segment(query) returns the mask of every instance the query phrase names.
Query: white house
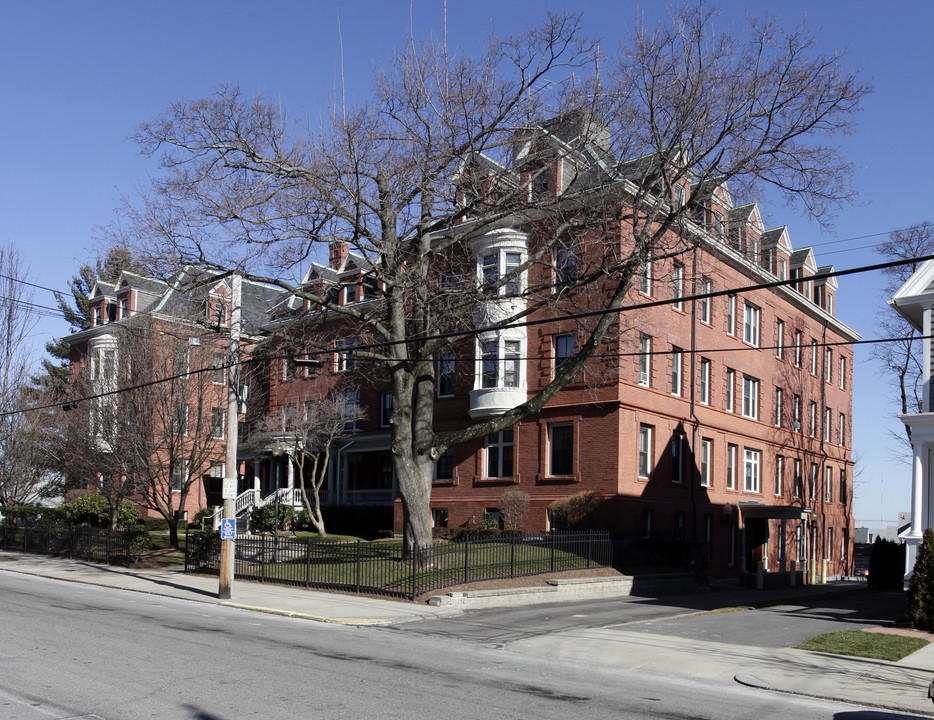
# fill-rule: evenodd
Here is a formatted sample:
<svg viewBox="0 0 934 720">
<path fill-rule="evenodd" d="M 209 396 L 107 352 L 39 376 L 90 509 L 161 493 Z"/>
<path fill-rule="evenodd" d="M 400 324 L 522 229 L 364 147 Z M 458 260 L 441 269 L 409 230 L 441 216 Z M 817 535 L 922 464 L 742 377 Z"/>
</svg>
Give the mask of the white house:
<svg viewBox="0 0 934 720">
<path fill-rule="evenodd" d="M 913 453 L 912 466 L 911 522 L 908 532 L 901 535 L 907 544 L 905 577 L 906 588 L 912 574 L 924 530 L 934 526 L 934 488 L 932 484 L 932 474 L 934 446 L 934 385 L 932 381 L 932 362 L 934 358 L 932 343 L 932 310 L 934 306 L 934 261 L 928 259 L 889 300 L 890 305 L 913 325 L 922 334 L 922 366 L 923 378 L 922 411 L 918 413 L 908 413 L 897 416 L 909 429 Z"/>
</svg>

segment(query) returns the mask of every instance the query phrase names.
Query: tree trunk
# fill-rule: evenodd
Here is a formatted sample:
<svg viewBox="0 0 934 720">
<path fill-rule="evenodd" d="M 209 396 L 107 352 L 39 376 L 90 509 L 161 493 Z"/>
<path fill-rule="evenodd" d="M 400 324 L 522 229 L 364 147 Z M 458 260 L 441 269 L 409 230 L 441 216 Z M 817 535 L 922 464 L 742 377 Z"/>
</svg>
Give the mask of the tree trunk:
<svg viewBox="0 0 934 720">
<path fill-rule="evenodd" d="M 427 458 L 418 457 L 404 460 L 396 458 L 396 466 L 403 512 L 403 541 L 406 557 L 411 557 L 416 551 L 428 548 L 432 545 L 433 539 L 430 506 L 430 500 L 434 469 L 434 461 Z"/>
<path fill-rule="evenodd" d="M 168 520 L 169 540 L 171 547 L 176 550 L 180 550 L 179 543 L 179 535 L 178 530 L 179 520 L 178 513 L 173 513 Z"/>
</svg>

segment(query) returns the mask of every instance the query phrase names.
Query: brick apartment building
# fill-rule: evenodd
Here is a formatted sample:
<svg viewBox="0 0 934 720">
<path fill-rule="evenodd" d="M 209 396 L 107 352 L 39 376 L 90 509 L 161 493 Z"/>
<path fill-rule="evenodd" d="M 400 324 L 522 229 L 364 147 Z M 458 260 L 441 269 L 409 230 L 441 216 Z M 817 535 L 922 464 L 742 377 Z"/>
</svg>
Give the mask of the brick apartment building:
<svg viewBox="0 0 934 720">
<path fill-rule="evenodd" d="M 809 248 L 793 248 L 787 227 L 766 228 L 755 203 L 736 206 L 723 186 L 681 226 L 684 250 L 644 262 L 614 332 L 606 338 L 592 361 L 536 414 L 480 441 L 455 446 L 437 460 L 431 500 L 434 524 L 467 528 L 498 512 L 503 492 L 514 487 L 530 498 L 520 529 L 539 533 L 555 526 L 555 501 L 584 492 L 596 493 L 591 513 L 585 520 L 649 543 L 674 540 L 703 543 L 713 577 L 733 577 L 763 561 L 769 571 L 815 568 L 824 559 L 830 576 L 848 572 L 852 556 L 852 343 L 860 336 L 834 317 L 837 285 Z M 394 531 L 401 532 L 402 514 L 391 457 L 391 397 L 387 383 L 352 351 L 356 340 L 339 322 L 319 331 L 333 351 L 319 370 L 296 368 L 287 355 L 305 351 L 302 343 L 283 339 L 302 313 L 294 297 L 267 303 L 264 354 L 273 357 L 254 373 L 250 415 L 288 433 L 306 404 L 336 389 L 364 412 L 334 450 L 322 499 L 324 505 L 394 506 Z M 454 430 L 513 408 L 547 384 L 578 348 L 577 324 L 569 315 L 564 319 L 487 331 L 478 319 L 476 333 L 436 359 L 435 431 Z M 469 270 L 481 284 L 487 276 L 505 277 L 535 251 L 538 225 L 528 218 L 513 225 L 481 230 L 465 244 Z M 304 280 L 307 287 L 331 287 L 336 303 L 362 306 L 379 300 L 379 284 L 372 279 L 370 261 L 334 241 L 327 265 L 312 264 Z M 297 484 L 294 465 L 272 440 L 265 446 L 247 443 L 241 453 L 241 491 L 262 498 L 279 489 L 292 493 Z M 93 328 L 68 339 L 92 352 L 105 341 L 107 320 L 121 320 L 121 285 L 96 290 Z M 515 279 L 524 286 L 559 284 L 535 273 L 572 273 L 601 247 L 585 233 L 574 248 Z M 560 194 L 566 160 L 559 152 L 534 183 L 536 192 Z M 598 282 L 593 291 L 562 297 L 565 312 L 600 309 L 604 298 Z M 476 317 L 495 317 L 501 304 L 515 303 L 505 284 L 502 296 L 478 305 Z M 198 503 L 221 504 L 214 485 L 208 479 L 196 495 Z M 677 185 L 672 203 L 690 203 L 694 186 Z M 548 318 L 544 309 L 530 315 L 533 322 Z M 618 243 L 625 252 L 625 224 Z"/>
</svg>

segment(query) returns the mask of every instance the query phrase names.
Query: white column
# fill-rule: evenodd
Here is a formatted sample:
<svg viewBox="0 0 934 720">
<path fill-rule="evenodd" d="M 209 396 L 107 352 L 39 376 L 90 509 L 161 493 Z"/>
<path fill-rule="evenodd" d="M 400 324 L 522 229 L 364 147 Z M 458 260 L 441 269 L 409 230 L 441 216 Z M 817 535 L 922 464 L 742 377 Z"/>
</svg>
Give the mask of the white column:
<svg viewBox="0 0 934 720">
<path fill-rule="evenodd" d="M 932 316 L 931 307 L 926 307 L 923 312 L 922 332 L 926 339 L 922 343 L 922 375 L 923 379 L 922 392 L 922 412 L 927 413 L 931 412 L 930 402 L 931 380 L 931 349 L 932 341 L 929 339 L 932 333 Z"/>
<path fill-rule="evenodd" d="M 921 442 L 912 443 L 913 456 L 912 463 L 911 522 L 909 536 L 913 538 L 921 538 L 923 534 L 922 519 L 923 497 L 923 485 L 925 476 L 924 459 L 924 446 Z"/>
</svg>

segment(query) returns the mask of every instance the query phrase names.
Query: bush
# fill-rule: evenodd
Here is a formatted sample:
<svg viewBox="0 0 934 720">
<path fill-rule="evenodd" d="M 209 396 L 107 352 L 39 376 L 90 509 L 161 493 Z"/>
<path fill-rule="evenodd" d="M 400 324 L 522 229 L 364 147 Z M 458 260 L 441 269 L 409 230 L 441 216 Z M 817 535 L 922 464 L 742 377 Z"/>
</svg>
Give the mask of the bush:
<svg viewBox="0 0 934 720">
<path fill-rule="evenodd" d="M 588 517 L 594 512 L 600 503 L 600 496 L 595 491 L 585 491 L 556 500 L 548 506 L 553 527 L 560 530 L 580 529 L 587 524 Z"/>
<path fill-rule="evenodd" d="M 906 601 L 906 617 L 909 627 L 920 630 L 929 631 L 934 631 L 934 530 L 929 528 L 925 530 L 914 568 L 914 572 L 909 585 Z"/>
<path fill-rule="evenodd" d="M 168 530 L 168 521 L 162 517 L 143 517 L 142 521 L 145 527 L 148 532 L 163 532 Z"/>
<path fill-rule="evenodd" d="M 905 555 L 905 546 L 901 544 L 878 537 L 872 547 L 869 564 L 868 586 L 878 589 L 902 590 L 904 581 Z"/>
<path fill-rule="evenodd" d="M 279 509 L 278 523 L 276 523 L 276 507 L 274 503 L 271 503 L 254 509 L 251 513 L 250 522 L 250 526 L 253 531 L 262 532 L 271 532 L 277 524 L 279 530 L 283 530 L 287 529 L 291 526 L 292 518 L 292 507 L 280 504 Z"/>
<path fill-rule="evenodd" d="M 16 524 L 35 523 L 39 518 L 43 509 L 35 506 L 12 505 L 2 507 L 3 521 L 6 524 Z"/>
<path fill-rule="evenodd" d="M 189 521 L 189 528 L 200 530 L 203 528 L 203 524 L 207 524 L 211 519 L 216 511 L 216 508 L 212 507 L 206 507 L 198 510 Z M 204 529 L 213 529 L 211 526 Z"/>
<path fill-rule="evenodd" d="M 188 533 L 186 549 L 189 563 L 194 567 L 199 567 L 207 564 L 212 561 L 219 555 L 221 547 L 220 533 L 210 530 L 208 531 L 193 531 Z"/>
</svg>

